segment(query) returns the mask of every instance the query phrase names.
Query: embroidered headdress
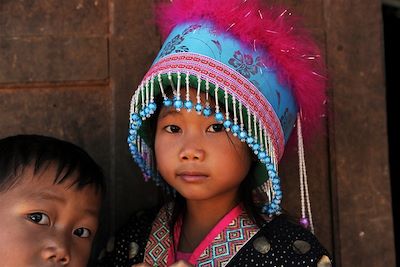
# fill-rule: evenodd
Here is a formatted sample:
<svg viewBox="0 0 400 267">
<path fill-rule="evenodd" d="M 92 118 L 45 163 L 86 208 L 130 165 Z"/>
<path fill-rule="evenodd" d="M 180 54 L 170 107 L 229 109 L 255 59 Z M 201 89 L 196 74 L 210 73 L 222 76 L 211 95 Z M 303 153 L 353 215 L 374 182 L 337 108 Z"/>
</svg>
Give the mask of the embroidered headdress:
<svg viewBox="0 0 400 267">
<path fill-rule="evenodd" d="M 141 126 L 158 109 L 155 98 L 161 95 L 163 99 L 162 105 L 171 106 L 184 112 L 192 110 L 206 116 L 214 116 L 216 121 L 221 122 L 227 130 L 248 144 L 257 156 L 259 160 L 256 176 L 257 187 L 267 194 L 268 199 L 261 211 L 270 215 L 279 214 L 282 195 L 278 173 L 278 164 L 295 123 L 299 132 L 299 147 L 301 178 L 302 183 L 303 223 L 307 225 L 306 212 L 308 193 L 305 181 L 304 155 L 302 141 L 300 121 L 306 129 L 315 124 L 323 113 L 323 103 L 325 99 L 325 89 L 324 66 L 317 47 L 307 34 L 298 27 L 297 21 L 288 10 L 268 7 L 257 0 L 173 0 L 157 6 L 158 25 L 165 41 L 158 55 L 132 97 L 130 115 L 130 128 L 128 140 L 131 153 L 144 174 L 145 179 L 153 179 L 159 184 L 163 184 L 155 167 L 153 151 Z M 197 100 L 189 99 L 189 88 L 197 89 Z M 209 97 L 215 98 L 215 108 L 211 108 L 208 101 Z M 206 99 L 201 102 L 200 92 L 205 93 Z"/>
</svg>

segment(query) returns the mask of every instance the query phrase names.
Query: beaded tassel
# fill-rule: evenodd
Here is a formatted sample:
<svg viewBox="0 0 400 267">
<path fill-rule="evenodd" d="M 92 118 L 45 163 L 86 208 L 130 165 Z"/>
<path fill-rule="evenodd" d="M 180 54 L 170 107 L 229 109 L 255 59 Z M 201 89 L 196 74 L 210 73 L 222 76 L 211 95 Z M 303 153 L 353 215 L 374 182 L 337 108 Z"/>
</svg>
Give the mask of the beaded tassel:
<svg viewBox="0 0 400 267">
<path fill-rule="evenodd" d="M 239 138 L 242 142 L 245 142 L 247 137 L 247 134 L 245 130 L 244 129 L 244 124 L 243 115 L 242 104 L 239 100 L 239 106 L 238 104 L 239 110 L 240 127 Z"/>
<path fill-rule="evenodd" d="M 164 90 L 162 82 L 161 74 L 159 72 L 158 76 L 158 80 L 161 93 L 163 98 L 163 102 L 164 106 L 168 107 L 172 105 L 172 101 L 168 98 Z"/>
<path fill-rule="evenodd" d="M 253 114 L 254 131 L 254 143 L 252 147 L 255 155 L 257 155 L 259 152 L 260 146 L 258 142 L 258 136 L 257 123 L 257 119 L 255 114 Z"/>
<path fill-rule="evenodd" d="M 247 121 L 248 127 L 247 125 L 248 131 L 248 136 L 246 140 L 246 141 L 250 148 L 252 148 L 254 140 L 254 138 L 252 136 L 252 131 L 251 114 L 249 108 L 247 111 Z"/>
<path fill-rule="evenodd" d="M 155 102 L 154 101 L 154 77 L 152 77 L 150 83 L 151 87 L 150 85 L 150 95 L 149 112 L 149 116 L 153 114 L 154 114 L 155 111 L 157 107 Z"/>
<path fill-rule="evenodd" d="M 179 71 L 177 74 L 177 85 L 175 97 L 174 106 L 178 112 L 183 107 L 183 103 L 181 99 L 180 98 L 180 92 L 181 78 L 181 74 Z"/>
<path fill-rule="evenodd" d="M 167 75 L 168 75 L 168 79 L 170 83 L 171 87 L 173 91 L 174 96 L 176 93 L 176 91 L 172 77 L 172 75 L 170 71 L 169 71 Z"/>
<path fill-rule="evenodd" d="M 145 106 L 145 95 L 144 86 L 145 85 L 141 84 L 141 108 L 140 115 L 144 121 L 146 119 L 146 115 L 144 110 Z"/>
<path fill-rule="evenodd" d="M 259 123 L 259 140 L 260 148 L 258 153 L 258 157 L 261 162 L 263 162 L 263 160 L 266 156 L 265 148 L 264 144 L 263 131 L 261 126 L 262 124 L 260 120 Z"/>
<path fill-rule="evenodd" d="M 190 99 L 190 91 L 189 93 L 190 88 L 189 77 L 189 72 L 188 74 L 187 72 L 185 81 L 186 83 L 186 99 L 184 103 L 184 106 L 188 112 L 190 112 L 193 106 L 193 104 L 191 100 Z"/>
<path fill-rule="evenodd" d="M 310 228 L 311 233 L 314 233 L 314 228 L 310 201 L 308 189 L 308 185 L 306 169 L 305 162 L 304 149 L 302 133 L 300 116 L 298 113 L 297 118 L 297 127 L 298 145 L 299 167 L 300 185 L 301 207 L 301 215 L 300 224 L 306 228 Z M 308 219 L 307 217 L 308 214 Z"/>
<path fill-rule="evenodd" d="M 200 90 L 201 86 L 201 77 L 199 76 L 197 76 L 197 87 L 196 98 L 196 102 L 195 109 L 197 113 L 198 114 L 200 115 L 202 111 L 203 108 L 201 104 Z"/>
<path fill-rule="evenodd" d="M 224 126 L 226 131 L 230 131 L 230 126 L 231 128 L 232 122 L 230 120 L 229 113 L 229 109 L 228 94 L 227 90 L 225 87 L 224 93 L 225 109 L 225 120 L 223 124 Z"/>
<path fill-rule="evenodd" d="M 214 91 L 215 99 L 215 116 L 214 114 L 216 121 L 221 122 L 224 120 L 224 116 L 223 115 L 220 111 L 220 108 L 218 98 L 218 84 L 216 84 L 215 87 Z"/>
<path fill-rule="evenodd" d="M 238 121 L 236 107 L 236 99 L 234 95 L 232 95 L 233 111 L 233 117 L 234 115 L 233 121 L 233 125 L 231 129 L 232 132 L 234 136 L 237 136 L 240 130 L 240 128 L 238 124 Z"/>
<path fill-rule="evenodd" d="M 207 117 L 211 115 L 212 112 L 211 111 L 209 100 L 209 82 L 207 78 L 206 83 L 206 92 L 205 107 L 203 111 L 203 115 Z"/>
</svg>

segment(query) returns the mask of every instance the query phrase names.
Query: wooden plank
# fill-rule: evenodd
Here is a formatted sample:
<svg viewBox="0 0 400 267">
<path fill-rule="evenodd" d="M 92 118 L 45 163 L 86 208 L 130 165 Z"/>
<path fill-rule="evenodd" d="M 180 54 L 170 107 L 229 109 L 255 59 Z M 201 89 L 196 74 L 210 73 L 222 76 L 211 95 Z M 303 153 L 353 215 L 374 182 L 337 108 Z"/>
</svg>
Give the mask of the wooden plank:
<svg viewBox="0 0 400 267">
<path fill-rule="evenodd" d="M 29 82 L 43 82 L 91 80 L 103 80 L 108 78 L 108 45 L 106 37 L 55 37 L 47 36 L 45 37 L 7 37 L 0 38 L 0 70 L 0 83 Z"/>
<path fill-rule="evenodd" d="M 327 50 L 332 88 L 332 115 L 330 121 L 330 143 L 332 159 L 331 163 L 333 177 L 336 178 L 334 192 L 337 198 L 336 239 L 336 247 L 339 253 L 337 259 L 339 266 L 395 266 L 390 184 L 388 169 L 385 98 L 382 58 L 382 37 L 381 2 L 376 0 L 362 0 L 348 1 L 324 1 L 327 33 Z"/>
<path fill-rule="evenodd" d="M 2 0 L 0 3 L 0 36 L 16 36 L 71 35 L 105 36 L 108 32 L 108 0 L 79 0 L 59 1 L 37 0 L 14 1 L 12 0 Z"/>
<path fill-rule="evenodd" d="M 128 151 L 127 139 L 128 131 L 130 98 L 154 59 L 160 47 L 160 39 L 154 24 L 148 24 L 152 17 L 152 1 L 120 0 L 110 2 L 111 6 L 110 11 L 111 34 L 110 39 L 110 76 L 113 93 L 113 105 L 112 109 L 114 126 L 112 159 L 114 159 L 112 177 L 113 185 L 111 194 L 114 198 L 115 220 L 116 228 L 125 222 L 133 211 L 154 205 L 158 199 L 157 189 L 152 182 L 145 183 L 139 170 Z"/>
<path fill-rule="evenodd" d="M 109 91 L 106 86 L 88 86 L 64 87 L 59 87 L 55 88 L 50 86 L 39 88 L 0 88 L 0 124 L 4 126 L 0 128 L 0 137 L 16 134 L 31 133 L 48 135 L 71 141 L 81 146 L 87 150 L 104 169 L 108 175 L 108 172 L 110 159 L 109 154 L 110 132 L 110 112 Z"/>
</svg>

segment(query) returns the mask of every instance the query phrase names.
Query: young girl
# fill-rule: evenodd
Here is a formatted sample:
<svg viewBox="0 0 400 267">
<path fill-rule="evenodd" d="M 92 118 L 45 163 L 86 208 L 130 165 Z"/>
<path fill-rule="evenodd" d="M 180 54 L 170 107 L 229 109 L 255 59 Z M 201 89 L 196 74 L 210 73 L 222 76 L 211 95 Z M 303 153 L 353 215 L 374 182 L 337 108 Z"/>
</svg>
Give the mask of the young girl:
<svg viewBox="0 0 400 267">
<path fill-rule="evenodd" d="M 290 12 L 265 7 L 256 0 L 204 0 L 200 1 L 174 0 L 172 4 L 160 5 L 158 10 L 159 24 L 163 33 L 168 36 L 157 58 L 132 97 L 128 143 L 133 157 L 142 170 L 145 179 L 152 179 L 172 196 L 173 200 L 162 207 L 157 214 L 139 213 L 108 247 L 108 253 L 101 263 L 105 266 L 192 266 L 332 266 L 328 254 L 312 234 L 313 228 L 307 189 L 301 131 L 301 121 L 311 124 L 322 114 L 325 83 L 318 53 L 313 43 L 293 25 Z M 277 165 L 295 123 L 298 131 L 303 213 L 300 226 L 291 222 L 282 215 L 280 206 L 282 195 Z"/>
</svg>

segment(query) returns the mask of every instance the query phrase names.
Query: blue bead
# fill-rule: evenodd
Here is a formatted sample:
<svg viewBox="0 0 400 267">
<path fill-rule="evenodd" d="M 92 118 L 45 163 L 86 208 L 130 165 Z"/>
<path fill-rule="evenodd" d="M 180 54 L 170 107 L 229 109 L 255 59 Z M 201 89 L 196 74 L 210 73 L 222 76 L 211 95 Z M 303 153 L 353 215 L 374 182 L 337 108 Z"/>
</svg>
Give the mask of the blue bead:
<svg viewBox="0 0 400 267">
<path fill-rule="evenodd" d="M 271 203 L 271 205 L 270 205 L 273 210 L 274 208 L 274 210 L 278 207 L 275 203 Z"/>
<path fill-rule="evenodd" d="M 260 160 L 264 159 L 266 157 L 266 153 L 264 151 L 260 151 L 262 152 L 259 152 L 258 157 Z"/>
<path fill-rule="evenodd" d="M 272 202 L 276 204 L 278 206 L 281 202 L 279 199 L 275 198 L 274 198 Z"/>
<path fill-rule="evenodd" d="M 271 164 L 266 164 L 267 168 L 267 170 L 274 170 L 274 166 Z"/>
<path fill-rule="evenodd" d="M 170 99 L 164 99 L 163 104 L 165 105 L 163 106 L 170 107 L 172 104 L 172 100 Z"/>
<path fill-rule="evenodd" d="M 174 103 L 174 107 L 177 109 L 179 109 L 183 107 L 183 102 L 180 100 L 175 100 Z"/>
<path fill-rule="evenodd" d="M 143 110 L 142 109 L 139 113 L 139 114 L 141 117 L 145 117 L 146 115 L 145 111 Z"/>
<path fill-rule="evenodd" d="M 138 132 L 134 129 L 130 129 L 129 132 L 130 135 L 136 135 L 137 133 Z"/>
<path fill-rule="evenodd" d="M 278 186 L 280 182 L 278 178 L 273 178 L 272 180 L 272 184 L 278 184 Z"/>
<path fill-rule="evenodd" d="M 247 133 L 244 131 L 240 131 L 239 136 L 240 139 L 244 141 L 247 137 Z"/>
<path fill-rule="evenodd" d="M 215 114 L 215 117 L 216 121 L 221 122 L 224 120 L 224 117 L 222 113 L 220 112 L 219 112 Z"/>
<path fill-rule="evenodd" d="M 210 108 L 206 107 L 203 111 L 203 115 L 207 117 L 211 115 L 212 112 Z"/>
<path fill-rule="evenodd" d="M 133 113 L 131 116 L 131 118 L 133 121 L 140 120 L 140 118 L 138 114 L 137 113 Z"/>
<path fill-rule="evenodd" d="M 276 199 L 281 200 L 282 199 L 282 195 L 275 195 Z"/>
<path fill-rule="evenodd" d="M 201 112 L 203 108 L 201 104 L 199 103 L 198 102 L 195 106 L 195 110 L 198 112 Z"/>
<path fill-rule="evenodd" d="M 280 186 L 278 185 L 273 185 L 273 188 L 275 191 L 280 190 Z"/>
<path fill-rule="evenodd" d="M 133 122 L 132 127 L 135 129 L 141 128 L 140 127 L 142 124 L 142 120 L 137 120 Z"/>
<path fill-rule="evenodd" d="M 254 141 L 254 140 L 250 135 L 248 138 L 247 136 L 246 142 L 250 145 L 252 145 Z"/>
<path fill-rule="evenodd" d="M 144 111 L 146 115 L 150 113 L 150 109 L 147 105 L 144 109 Z"/>
<path fill-rule="evenodd" d="M 231 127 L 232 132 L 236 134 L 240 131 L 240 129 L 239 125 L 235 124 Z"/>
<path fill-rule="evenodd" d="M 270 170 L 269 169 L 268 174 L 270 178 L 274 178 L 276 176 L 276 172 L 272 170 Z"/>
<path fill-rule="evenodd" d="M 226 129 L 229 129 L 231 127 L 232 123 L 230 120 L 225 120 L 223 124 Z"/>
<path fill-rule="evenodd" d="M 265 163 L 269 164 L 270 162 L 271 164 L 271 158 L 268 156 L 266 156 L 265 160 L 264 158 Z"/>
<path fill-rule="evenodd" d="M 186 109 L 191 110 L 193 106 L 193 105 L 192 101 L 188 100 L 190 101 L 185 101 L 184 105 Z"/>
<path fill-rule="evenodd" d="M 253 150 L 258 150 L 260 147 L 261 146 L 257 143 L 256 143 L 254 144 L 253 145 Z"/>
<path fill-rule="evenodd" d="M 148 113 L 153 114 L 157 107 L 157 105 L 153 102 L 152 101 L 149 105 L 150 112 Z"/>
</svg>

